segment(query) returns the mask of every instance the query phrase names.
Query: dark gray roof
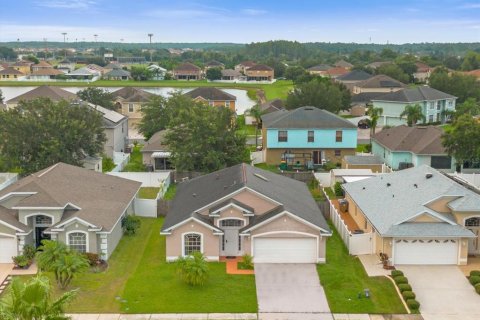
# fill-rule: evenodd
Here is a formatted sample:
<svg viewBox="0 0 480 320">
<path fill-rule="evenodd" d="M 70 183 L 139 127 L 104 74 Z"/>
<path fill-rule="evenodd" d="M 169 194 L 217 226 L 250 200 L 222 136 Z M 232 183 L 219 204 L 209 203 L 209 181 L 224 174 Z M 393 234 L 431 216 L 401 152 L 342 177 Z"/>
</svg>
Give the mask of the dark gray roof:
<svg viewBox="0 0 480 320">
<path fill-rule="evenodd" d="M 281 99 L 275 99 L 266 102 L 260 105 L 260 110 L 265 114 L 285 109 L 284 101 Z"/>
<path fill-rule="evenodd" d="M 316 128 L 320 129 L 325 128 L 357 128 L 354 124 L 343 118 L 328 111 L 314 107 L 301 107 L 290 111 L 282 110 L 270 113 L 262 116 L 263 125 L 267 128 L 279 128 L 283 129 L 290 128 L 292 129 L 297 128 Z"/>
<path fill-rule="evenodd" d="M 307 69 L 309 71 L 326 71 L 332 68 L 332 66 L 324 64 L 319 65 L 313 66 Z"/>
<path fill-rule="evenodd" d="M 263 64 L 257 64 L 253 66 L 248 68 L 247 70 L 250 71 L 271 71 L 275 70 L 271 67 Z"/>
<path fill-rule="evenodd" d="M 403 88 L 407 86 L 405 84 L 390 77 L 386 75 L 382 75 L 377 75 L 372 77 L 357 84 L 355 85 L 362 88 Z"/>
<path fill-rule="evenodd" d="M 356 94 L 352 94 L 351 97 L 351 104 L 355 104 L 364 103 L 366 104 L 371 102 L 374 99 L 384 96 L 386 94 L 383 92 L 361 92 L 363 93 Z"/>
<path fill-rule="evenodd" d="M 162 130 L 157 132 L 153 135 L 150 138 L 146 143 L 142 149 L 141 152 L 146 152 L 163 151 L 168 150 L 168 146 L 164 143 L 167 130 Z"/>
<path fill-rule="evenodd" d="M 372 165 L 383 164 L 383 162 L 379 157 L 374 155 L 368 156 L 367 156 L 346 155 L 344 158 L 345 162 L 352 165 Z"/>
<path fill-rule="evenodd" d="M 193 99 L 200 97 L 210 101 L 235 101 L 237 100 L 236 96 L 233 95 L 214 87 L 199 87 L 197 88 L 192 90 L 186 93 L 185 94 L 185 95 L 190 97 Z"/>
<path fill-rule="evenodd" d="M 173 226 L 191 217 L 201 217 L 196 211 L 223 198 L 245 187 L 249 188 L 281 204 L 270 212 L 265 214 L 261 217 L 255 218 L 253 225 L 265 219 L 266 214 L 275 215 L 285 210 L 323 229 L 329 233 L 330 229 L 317 205 L 313 199 L 305 183 L 245 164 L 238 164 L 179 184 L 170 210 L 165 220 L 162 231 L 166 231 Z M 202 221 L 213 226 L 212 222 L 205 216 Z"/>
<path fill-rule="evenodd" d="M 435 89 L 428 86 L 421 86 L 419 87 L 405 89 L 383 95 L 372 100 L 379 101 L 407 102 L 407 103 L 424 101 L 433 100 L 452 99 L 457 98 L 454 96 Z"/>
<path fill-rule="evenodd" d="M 372 77 L 372 75 L 362 70 L 354 70 L 346 74 L 340 76 L 336 78 L 337 80 L 342 81 L 359 81 L 366 80 Z"/>
<path fill-rule="evenodd" d="M 116 68 L 118 69 L 113 69 L 110 71 L 106 73 L 105 73 L 104 77 L 108 78 L 111 77 L 130 77 L 130 72 L 126 71 L 127 70 L 120 69 Z"/>
</svg>

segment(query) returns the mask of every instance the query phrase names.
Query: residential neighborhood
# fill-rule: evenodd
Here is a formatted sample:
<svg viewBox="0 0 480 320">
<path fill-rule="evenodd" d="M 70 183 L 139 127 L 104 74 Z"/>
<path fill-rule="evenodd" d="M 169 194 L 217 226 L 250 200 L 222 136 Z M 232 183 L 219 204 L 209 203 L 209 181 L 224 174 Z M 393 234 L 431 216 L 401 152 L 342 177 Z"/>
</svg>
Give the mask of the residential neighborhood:
<svg viewBox="0 0 480 320">
<path fill-rule="evenodd" d="M 3 3 L 0 10 L 8 19 L 0 20 L 0 265 L 0 320 L 155 320 L 159 319 L 278 320 L 480 320 L 480 44 L 477 32 L 478 5 L 467 1 L 359 3 L 245 2 L 198 1 L 189 3 L 153 1 L 30 1 Z"/>
</svg>

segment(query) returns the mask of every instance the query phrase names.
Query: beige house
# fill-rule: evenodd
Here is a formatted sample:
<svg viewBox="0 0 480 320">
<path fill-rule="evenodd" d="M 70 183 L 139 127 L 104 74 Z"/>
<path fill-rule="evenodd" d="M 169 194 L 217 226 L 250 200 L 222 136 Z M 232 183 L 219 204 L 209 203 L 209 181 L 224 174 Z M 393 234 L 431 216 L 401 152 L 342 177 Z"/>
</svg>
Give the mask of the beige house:
<svg viewBox="0 0 480 320">
<path fill-rule="evenodd" d="M 79 252 L 85 252 L 96 253 L 106 260 L 110 257 L 123 235 L 121 220 L 126 216 L 134 213 L 134 201 L 140 188 L 141 183 L 125 179 L 62 163 L 58 163 L 52 166 L 24 178 L 0 191 L 0 263 L 12 263 L 12 257 L 22 253 L 24 245 L 31 244 L 37 247 L 41 245 L 41 241 L 47 239 L 57 240 L 66 243 L 70 248 Z"/>
<path fill-rule="evenodd" d="M 237 98 L 233 95 L 214 87 L 199 87 L 184 94 L 185 95 L 196 101 L 203 102 L 211 106 L 224 107 L 228 108 L 235 113 L 236 107 L 236 102 Z"/>
<path fill-rule="evenodd" d="M 377 75 L 368 79 L 354 84 L 353 89 L 353 94 L 357 94 L 369 92 L 382 93 L 386 93 L 395 92 L 402 89 L 407 87 L 407 85 L 386 75 Z"/>
<path fill-rule="evenodd" d="M 47 62 L 43 60 L 42 60 L 38 62 L 40 63 L 34 64 L 31 67 L 31 69 L 32 73 L 38 71 L 44 70 L 53 69 L 53 66 Z"/>
<path fill-rule="evenodd" d="M 155 133 L 145 144 L 141 151 L 142 154 L 143 164 L 150 168 L 154 171 L 158 171 L 167 170 L 173 169 L 172 165 L 170 161 L 171 154 L 168 148 L 164 141 L 167 130 L 162 130 Z"/>
<path fill-rule="evenodd" d="M 198 80 L 202 79 L 203 74 L 201 68 L 191 63 L 186 62 L 188 63 L 183 63 L 176 67 L 173 71 L 173 78 L 177 80 Z"/>
<path fill-rule="evenodd" d="M 274 79 L 274 69 L 266 65 L 258 64 L 253 66 L 246 69 L 245 74 L 247 77 L 247 81 L 273 81 Z"/>
<path fill-rule="evenodd" d="M 246 74 L 246 70 L 256 65 L 257 64 L 253 61 L 244 61 L 240 63 L 236 65 L 235 64 L 234 70 L 235 70 L 242 73 L 242 74 Z"/>
<path fill-rule="evenodd" d="M 136 129 L 137 124 L 140 122 L 143 116 L 141 109 L 142 105 L 148 102 L 155 95 L 134 87 L 126 87 L 113 92 L 112 95 L 116 104 L 118 111 L 129 118 L 129 129 Z"/>
<path fill-rule="evenodd" d="M 367 248 L 370 254 L 387 254 L 392 265 L 467 265 L 469 256 L 480 254 L 478 237 L 480 233 L 480 195 L 458 183 L 440 172 L 426 165 L 416 167 L 374 177 L 359 181 L 344 184 L 345 199 L 348 203 L 348 212 L 344 213 L 350 229 L 370 235 L 370 241 Z"/>
<path fill-rule="evenodd" d="M 176 195 L 161 231 L 166 237 L 166 261 L 173 261 L 182 256 L 187 256 L 196 251 L 202 252 L 209 261 L 218 261 L 220 257 L 235 257 L 250 253 L 256 263 L 324 263 L 327 237 L 331 236 L 331 232 L 323 216 L 304 183 L 244 164 L 234 166 L 196 178 L 179 184 Z"/>
<path fill-rule="evenodd" d="M 7 67 L 7 68 L 0 70 L 0 81 L 15 81 L 20 79 L 25 78 L 25 74 L 12 67 Z"/>
</svg>

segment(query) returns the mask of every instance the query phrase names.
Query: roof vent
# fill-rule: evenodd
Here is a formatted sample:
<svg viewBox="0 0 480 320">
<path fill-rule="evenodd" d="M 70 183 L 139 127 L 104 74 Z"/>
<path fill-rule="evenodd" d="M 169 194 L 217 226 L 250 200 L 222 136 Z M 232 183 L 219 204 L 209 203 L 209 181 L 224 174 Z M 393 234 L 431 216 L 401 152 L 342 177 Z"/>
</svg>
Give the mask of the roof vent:
<svg viewBox="0 0 480 320">
<path fill-rule="evenodd" d="M 268 182 L 269 180 L 265 177 L 262 175 L 256 173 L 253 175 L 263 180 Z"/>
<path fill-rule="evenodd" d="M 427 178 L 425 179 L 429 179 L 433 177 L 433 174 L 431 173 L 426 173 L 425 177 Z"/>
<path fill-rule="evenodd" d="M 305 107 L 304 110 L 311 111 L 315 109 L 312 107 Z"/>
<path fill-rule="evenodd" d="M 363 187 L 362 190 L 365 190 L 367 188 Z"/>
<path fill-rule="evenodd" d="M 392 185 L 389 183 L 386 184 L 388 188 L 389 187 Z"/>
<path fill-rule="evenodd" d="M 195 193 L 193 193 L 192 196 L 195 197 L 198 195 Z"/>
<path fill-rule="evenodd" d="M 412 185 L 416 188 L 418 188 L 418 185 L 416 184 Z"/>
</svg>

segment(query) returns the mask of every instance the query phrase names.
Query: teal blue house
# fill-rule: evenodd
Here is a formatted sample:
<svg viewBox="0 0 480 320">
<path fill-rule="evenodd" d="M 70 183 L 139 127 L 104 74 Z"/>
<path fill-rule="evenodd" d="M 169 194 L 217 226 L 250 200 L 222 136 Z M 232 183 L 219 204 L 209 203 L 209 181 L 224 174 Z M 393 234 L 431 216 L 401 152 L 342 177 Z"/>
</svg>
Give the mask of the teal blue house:
<svg viewBox="0 0 480 320">
<path fill-rule="evenodd" d="M 357 127 L 351 122 L 328 111 L 312 107 L 302 107 L 289 111 L 283 110 L 270 113 L 262 117 L 262 131 L 264 155 L 266 164 L 273 164 L 277 165 L 283 162 L 290 166 L 299 167 L 314 168 L 327 162 L 340 163 L 344 155 L 355 155 L 357 144 Z"/>
<path fill-rule="evenodd" d="M 377 98 L 371 100 L 374 107 L 383 109 L 382 117 L 379 120 L 379 126 L 387 125 L 392 126 L 396 126 L 406 124 L 406 119 L 399 116 L 405 109 L 407 105 L 419 104 L 422 108 L 422 112 L 425 117 L 425 122 L 430 123 L 434 122 L 445 123 L 449 117 L 445 115 L 445 111 L 455 111 L 456 97 L 438 90 L 426 86 L 414 87 L 416 88 L 405 89 L 383 95 Z"/>
</svg>

